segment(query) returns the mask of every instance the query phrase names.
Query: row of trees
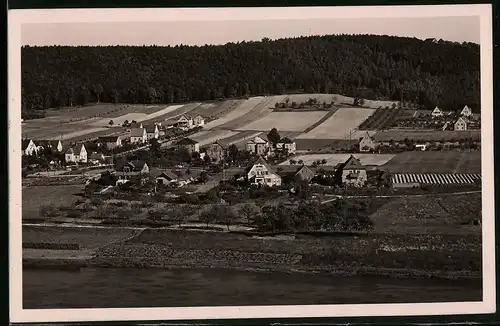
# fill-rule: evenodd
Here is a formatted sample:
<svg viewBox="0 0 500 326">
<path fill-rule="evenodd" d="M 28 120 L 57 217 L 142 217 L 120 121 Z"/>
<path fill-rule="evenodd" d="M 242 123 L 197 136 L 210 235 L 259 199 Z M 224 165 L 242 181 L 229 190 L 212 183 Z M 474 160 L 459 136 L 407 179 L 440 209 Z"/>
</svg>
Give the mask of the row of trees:
<svg viewBox="0 0 500 326">
<path fill-rule="evenodd" d="M 466 104 L 475 108 L 479 107 L 479 45 L 470 43 L 427 42 L 412 38 L 365 35 L 329 35 L 283 39 L 272 41 L 230 43 L 218 46 L 133 47 L 129 46 L 90 47 L 86 46 L 76 47 L 61 46 L 39 47 L 22 47 L 22 108 L 25 113 L 49 108 L 98 102 L 153 103 L 167 103 L 210 100 L 253 95 L 280 94 L 295 92 L 320 93 L 337 93 L 357 98 L 399 100 L 416 102 L 431 109 L 437 105 L 451 109 L 462 107 Z"/>
</svg>

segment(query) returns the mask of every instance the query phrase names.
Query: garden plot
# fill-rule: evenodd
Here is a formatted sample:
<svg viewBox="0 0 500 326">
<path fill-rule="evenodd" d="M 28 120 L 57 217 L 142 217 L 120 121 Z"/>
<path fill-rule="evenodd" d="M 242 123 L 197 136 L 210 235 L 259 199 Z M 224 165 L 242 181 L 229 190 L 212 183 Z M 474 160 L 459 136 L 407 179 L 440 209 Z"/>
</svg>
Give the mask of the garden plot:
<svg viewBox="0 0 500 326">
<path fill-rule="evenodd" d="M 327 112 L 323 111 L 311 111 L 309 112 L 273 112 L 266 116 L 258 120 L 252 122 L 244 126 L 239 128 L 239 130 L 245 130 L 268 131 L 275 127 L 280 131 L 303 131 L 325 116 Z"/>
<path fill-rule="evenodd" d="M 298 161 L 302 161 L 306 165 L 312 165 L 313 162 L 318 161 L 322 161 L 324 158 L 327 162 L 326 165 L 330 166 L 334 166 L 340 163 L 344 163 L 353 154 L 305 154 L 303 155 L 298 155 L 293 157 L 293 160 Z M 392 154 L 354 154 L 353 156 L 359 160 L 364 165 L 376 166 L 380 166 L 386 163 L 396 156 Z M 286 161 L 281 163 L 280 165 L 290 165 L 289 159 Z"/>
<path fill-rule="evenodd" d="M 210 122 L 204 125 L 204 129 L 212 129 L 234 120 L 244 115 L 252 110 L 257 105 L 262 102 L 266 98 L 262 97 L 253 97 L 241 103 L 236 109 L 231 111 L 227 114 L 216 120 Z"/>
<path fill-rule="evenodd" d="M 340 108 L 327 120 L 309 132 L 301 135 L 299 138 L 306 139 L 313 139 L 317 138 L 322 139 L 344 139 L 349 138 L 349 134 L 355 129 L 375 111 L 374 109 L 350 108 Z"/>
<path fill-rule="evenodd" d="M 393 158 L 382 167 L 393 173 L 466 173 L 476 174 L 481 173 L 481 152 L 437 151 L 421 152 L 423 151 L 413 151 L 396 154 Z"/>
<path fill-rule="evenodd" d="M 198 135 L 196 134 L 190 138 L 198 142 L 200 146 L 204 146 L 212 143 L 216 141 L 225 139 L 235 135 L 239 133 L 238 132 L 225 130 L 220 130 L 216 131 L 212 131 L 205 133 L 207 134 Z"/>
</svg>

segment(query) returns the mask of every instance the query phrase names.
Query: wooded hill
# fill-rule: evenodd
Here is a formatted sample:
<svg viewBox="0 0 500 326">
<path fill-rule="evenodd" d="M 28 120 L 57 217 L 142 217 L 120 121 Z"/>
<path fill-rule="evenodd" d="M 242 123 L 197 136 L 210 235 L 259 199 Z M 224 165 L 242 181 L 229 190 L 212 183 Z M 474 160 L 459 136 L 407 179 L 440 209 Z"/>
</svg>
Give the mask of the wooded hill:
<svg viewBox="0 0 500 326">
<path fill-rule="evenodd" d="M 335 93 L 354 97 L 410 101 L 419 104 L 422 108 L 431 109 L 438 105 L 446 110 L 457 109 L 467 105 L 478 112 L 480 103 L 480 66 L 479 45 L 472 43 L 460 43 L 385 36 L 361 35 L 331 35 L 273 40 L 265 39 L 259 42 L 244 42 L 215 46 L 186 46 L 182 45 L 171 47 L 149 46 L 140 47 L 124 46 L 94 47 L 79 46 L 22 47 L 22 107 L 24 113 L 69 105 L 83 105 L 96 101 L 122 103 L 176 103 L 190 101 L 201 101 L 244 96 L 265 95 L 291 93 Z"/>
</svg>

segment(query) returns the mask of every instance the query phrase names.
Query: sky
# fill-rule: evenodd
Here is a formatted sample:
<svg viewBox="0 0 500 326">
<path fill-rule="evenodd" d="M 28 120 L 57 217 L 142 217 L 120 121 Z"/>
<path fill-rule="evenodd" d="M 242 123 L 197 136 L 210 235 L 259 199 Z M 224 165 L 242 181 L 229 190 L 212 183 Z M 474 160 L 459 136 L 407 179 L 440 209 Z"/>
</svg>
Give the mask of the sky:
<svg viewBox="0 0 500 326">
<path fill-rule="evenodd" d="M 190 21 L 144 22 L 36 23 L 23 24 L 21 35 L 22 45 L 40 46 L 49 45 L 171 45 L 182 44 L 187 45 L 224 44 L 229 42 L 250 41 L 256 41 L 266 37 L 271 39 L 314 35 L 335 34 L 369 34 L 414 37 L 421 39 L 433 38 L 451 41 L 480 43 L 480 18 L 476 16 L 456 16 L 458 17 L 390 18 L 370 18 L 328 19 L 264 20 Z"/>
</svg>

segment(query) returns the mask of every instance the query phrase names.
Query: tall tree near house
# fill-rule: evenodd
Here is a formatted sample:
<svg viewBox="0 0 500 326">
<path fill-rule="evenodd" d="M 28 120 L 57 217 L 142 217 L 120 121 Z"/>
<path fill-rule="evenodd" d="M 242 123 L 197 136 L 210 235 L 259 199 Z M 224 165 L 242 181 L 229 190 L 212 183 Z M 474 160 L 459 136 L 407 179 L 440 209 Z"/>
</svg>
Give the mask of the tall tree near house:
<svg viewBox="0 0 500 326">
<path fill-rule="evenodd" d="M 274 145 L 275 145 L 280 141 L 281 137 L 279 134 L 277 129 L 276 128 L 272 128 L 268 134 L 267 133 L 267 137 L 268 141 Z"/>
<path fill-rule="evenodd" d="M 253 203 L 246 203 L 239 208 L 238 213 L 245 218 L 248 224 L 250 224 L 255 221 L 255 220 L 261 213 L 260 209 L 258 206 Z"/>
</svg>

